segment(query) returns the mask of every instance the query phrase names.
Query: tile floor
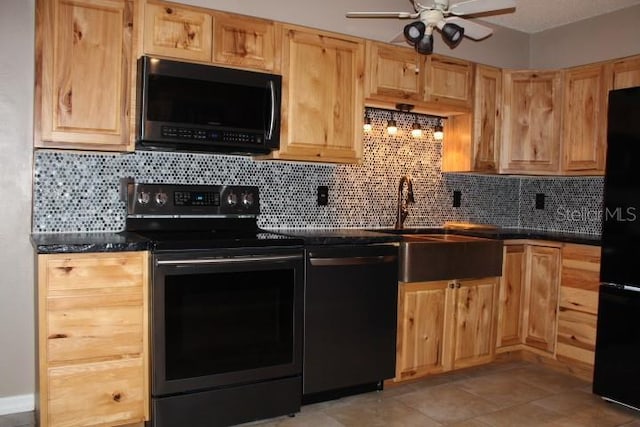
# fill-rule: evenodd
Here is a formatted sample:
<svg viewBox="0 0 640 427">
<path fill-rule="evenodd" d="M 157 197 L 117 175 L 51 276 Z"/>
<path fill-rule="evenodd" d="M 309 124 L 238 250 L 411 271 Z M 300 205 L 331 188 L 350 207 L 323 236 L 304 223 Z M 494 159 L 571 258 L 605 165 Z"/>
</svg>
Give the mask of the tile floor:
<svg viewBox="0 0 640 427">
<path fill-rule="evenodd" d="M 468 427 L 505 426 L 512 427 L 543 426 L 569 427 L 573 426 L 610 427 L 617 426 L 640 427 L 640 412 L 607 402 L 592 394 L 589 383 L 538 365 L 525 362 L 504 362 L 436 376 L 417 382 L 387 388 L 383 391 L 356 395 L 332 401 L 303 406 L 302 410 L 294 417 L 281 417 L 249 423 L 243 426 L 277 427 L 351 427 L 402 427 L 463 426 Z M 0 416 L 0 427 L 34 427 L 33 413 Z"/>
</svg>

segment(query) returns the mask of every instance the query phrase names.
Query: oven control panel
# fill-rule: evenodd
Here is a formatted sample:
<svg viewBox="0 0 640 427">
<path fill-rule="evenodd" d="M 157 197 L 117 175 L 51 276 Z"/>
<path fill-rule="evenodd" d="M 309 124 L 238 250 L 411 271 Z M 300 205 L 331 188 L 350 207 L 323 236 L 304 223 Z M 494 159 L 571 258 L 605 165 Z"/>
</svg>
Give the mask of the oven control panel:
<svg viewBox="0 0 640 427">
<path fill-rule="evenodd" d="M 127 216 L 168 216 L 172 217 L 189 216 L 210 216 L 239 217 L 256 216 L 260 213 L 259 198 L 258 186 L 219 185 L 188 185 L 166 184 L 149 184 L 123 180 L 122 187 L 123 199 L 127 199 Z"/>
</svg>

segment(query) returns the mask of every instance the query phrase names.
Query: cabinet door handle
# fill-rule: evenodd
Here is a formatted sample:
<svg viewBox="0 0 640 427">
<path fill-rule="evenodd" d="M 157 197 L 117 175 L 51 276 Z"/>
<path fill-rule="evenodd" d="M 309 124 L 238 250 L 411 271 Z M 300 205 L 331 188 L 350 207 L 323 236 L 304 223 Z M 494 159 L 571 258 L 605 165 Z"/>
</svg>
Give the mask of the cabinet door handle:
<svg viewBox="0 0 640 427">
<path fill-rule="evenodd" d="M 461 288 L 461 284 L 458 282 L 456 282 L 455 286 L 457 289 Z"/>
</svg>

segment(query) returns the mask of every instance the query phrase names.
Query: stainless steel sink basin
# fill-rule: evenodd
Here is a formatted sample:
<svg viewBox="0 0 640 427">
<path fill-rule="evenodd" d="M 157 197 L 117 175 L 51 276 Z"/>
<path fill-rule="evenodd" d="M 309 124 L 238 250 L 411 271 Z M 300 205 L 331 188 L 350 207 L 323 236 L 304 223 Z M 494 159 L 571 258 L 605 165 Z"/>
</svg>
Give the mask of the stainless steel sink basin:
<svg viewBox="0 0 640 427">
<path fill-rule="evenodd" d="M 404 239 L 400 242 L 399 261 L 399 281 L 407 282 L 476 278 L 500 276 L 502 268 L 503 242 L 499 240 L 452 234 L 401 234 Z"/>
</svg>

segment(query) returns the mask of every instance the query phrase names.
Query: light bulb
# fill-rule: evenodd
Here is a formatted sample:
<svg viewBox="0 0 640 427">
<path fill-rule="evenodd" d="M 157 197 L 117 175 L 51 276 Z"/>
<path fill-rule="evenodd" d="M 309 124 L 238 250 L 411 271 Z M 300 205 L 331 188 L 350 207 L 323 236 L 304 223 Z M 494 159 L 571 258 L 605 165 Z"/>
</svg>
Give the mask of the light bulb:
<svg viewBox="0 0 640 427">
<path fill-rule="evenodd" d="M 364 120 L 363 129 L 365 132 L 371 132 L 372 130 L 372 126 L 371 119 L 368 117 L 367 116 Z"/>
<path fill-rule="evenodd" d="M 423 133 L 419 123 L 416 121 L 413 125 L 411 132 L 412 136 L 416 138 L 421 138 Z"/>
<path fill-rule="evenodd" d="M 438 141 L 439 141 L 443 140 L 444 136 L 443 127 L 439 125 L 435 127 L 433 134 L 434 139 Z"/>
<path fill-rule="evenodd" d="M 391 119 L 387 122 L 387 133 L 392 136 L 396 135 L 398 131 L 397 125 L 395 120 Z"/>
</svg>

